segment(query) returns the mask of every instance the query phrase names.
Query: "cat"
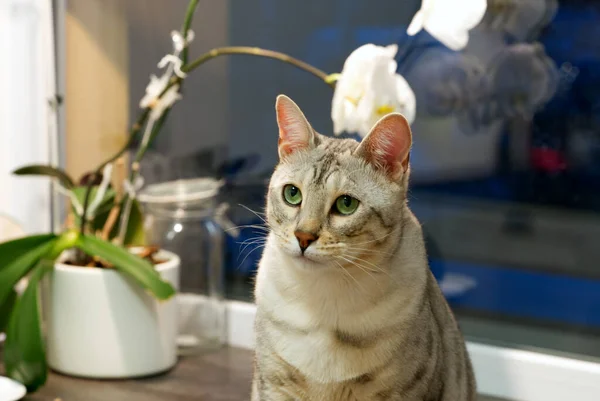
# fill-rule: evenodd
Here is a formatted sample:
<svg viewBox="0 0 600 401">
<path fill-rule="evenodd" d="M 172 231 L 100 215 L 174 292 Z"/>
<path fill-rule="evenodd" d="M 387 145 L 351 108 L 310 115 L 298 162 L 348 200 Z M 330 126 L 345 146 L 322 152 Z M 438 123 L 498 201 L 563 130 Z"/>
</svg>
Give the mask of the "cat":
<svg viewBox="0 0 600 401">
<path fill-rule="evenodd" d="M 266 219 L 269 230 L 256 278 L 255 295 L 257 310 L 255 325 L 256 341 L 252 401 L 474 401 L 476 396 L 474 375 L 463 337 L 449 307 L 428 266 L 421 227 L 407 206 L 407 191 L 412 135 L 407 121 L 401 114 L 393 113 L 382 117 L 362 141 L 326 137 L 315 132 L 297 105 L 286 96 L 280 95 L 275 103 L 279 131 L 279 162 L 271 178 L 267 195 Z"/>
</svg>

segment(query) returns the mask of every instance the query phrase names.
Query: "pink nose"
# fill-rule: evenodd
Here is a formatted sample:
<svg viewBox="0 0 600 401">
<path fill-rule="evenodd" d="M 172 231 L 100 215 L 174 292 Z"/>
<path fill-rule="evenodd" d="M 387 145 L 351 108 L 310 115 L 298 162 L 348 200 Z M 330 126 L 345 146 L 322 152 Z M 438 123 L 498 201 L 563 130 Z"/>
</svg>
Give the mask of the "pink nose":
<svg viewBox="0 0 600 401">
<path fill-rule="evenodd" d="M 318 239 L 318 237 L 316 234 L 307 232 L 299 231 L 297 231 L 293 234 L 295 235 L 297 239 L 302 252 L 303 254 L 306 249 L 307 249 L 309 245 Z"/>
</svg>

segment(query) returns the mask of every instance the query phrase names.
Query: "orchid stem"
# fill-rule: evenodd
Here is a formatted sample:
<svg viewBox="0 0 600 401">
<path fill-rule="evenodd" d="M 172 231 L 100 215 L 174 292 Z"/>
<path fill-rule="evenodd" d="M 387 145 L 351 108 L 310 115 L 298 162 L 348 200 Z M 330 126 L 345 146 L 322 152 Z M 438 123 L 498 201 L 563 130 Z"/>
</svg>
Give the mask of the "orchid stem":
<svg viewBox="0 0 600 401">
<path fill-rule="evenodd" d="M 255 56 L 273 59 L 284 62 L 309 73 L 327 83 L 329 75 L 323 71 L 305 62 L 283 53 L 256 47 L 234 46 L 230 47 L 222 47 L 213 49 L 199 57 L 190 63 L 185 65 L 181 68 L 183 72 L 191 72 L 201 65 L 210 60 L 217 57 L 227 55 L 244 55 Z M 335 87 L 335 83 L 328 83 L 331 87 Z"/>
<path fill-rule="evenodd" d="M 138 134 L 144 125 L 148 123 L 148 119 L 151 109 L 147 106 L 139 116 L 135 124 L 132 126 L 128 142 L 119 152 L 101 166 L 98 170 L 99 171 L 107 164 L 114 161 L 124 154 L 133 143 Z M 166 110 L 152 129 L 151 137 L 147 144 L 148 146 L 144 146 L 138 150 L 133 166 L 138 168 L 131 168 L 130 173 L 130 181 L 132 185 L 138 173 L 139 163 L 152 140 L 164 122 L 170 111 Z M 122 214 L 119 223 L 119 237 L 116 239 L 122 243 L 126 234 L 129 216 L 133 200 L 126 194 L 121 202 L 121 205 L 125 204 L 125 209 L 122 209 Z M 188 36 L 188 32 L 191 26 L 194 14 L 198 5 L 199 0 L 190 0 L 186 12 L 181 32 L 184 41 L 186 41 Z M 181 59 L 183 64 L 187 64 L 188 54 L 188 45 L 186 44 L 181 54 Z M 169 84 L 160 94 L 159 98 L 163 96 L 171 86 L 182 80 L 178 79 Z"/>
<path fill-rule="evenodd" d="M 181 32 L 184 41 L 186 41 L 188 32 L 190 28 L 195 11 L 199 0 L 191 0 L 188 6 L 185 17 Z M 183 49 L 181 55 L 181 59 L 184 66 L 188 61 L 188 46 L 186 45 Z"/>
</svg>

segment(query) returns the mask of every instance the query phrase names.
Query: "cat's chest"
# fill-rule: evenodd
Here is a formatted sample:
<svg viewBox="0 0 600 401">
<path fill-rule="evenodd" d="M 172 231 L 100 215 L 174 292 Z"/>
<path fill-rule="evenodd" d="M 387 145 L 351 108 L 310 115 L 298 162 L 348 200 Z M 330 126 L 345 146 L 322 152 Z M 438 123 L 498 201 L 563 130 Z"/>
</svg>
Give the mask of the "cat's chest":
<svg viewBox="0 0 600 401">
<path fill-rule="evenodd" d="M 364 401 L 364 390 L 352 383 L 346 382 L 347 383 L 322 385 L 320 384 L 314 384 L 309 387 L 309 393 L 311 396 L 310 401 L 316 400 L 347 401 Z"/>
<path fill-rule="evenodd" d="M 373 369 L 381 359 L 382 354 L 389 350 L 385 342 L 371 341 L 367 343 L 359 343 L 366 340 L 355 338 L 336 329 L 328 327 L 314 328 L 309 330 L 297 329 L 271 321 L 265 321 L 265 325 L 269 333 L 270 343 L 276 353 L 288 363 L 312 381 L 320 383 L 344 382 L 357 377 Z"/>
<path fill-rule="evenodd" d="M 350 380 L 339 382 L 322 383 L 311 380 L 302 374 L 296 369 L 288 364 L 284 364 L 277 371 L 277 375 L 284 378 L 269 382 L 270 391 L 265 395 L 285 395 L 282 400 L 292 399 L 296 401 L 379 401 L 383 400 L 394 401 L 405 401 L 393 391 L 394 379 L 387 377 L 379 377 L 373 374 L 365 374 Z M 276 397 L 272 399 L 280 399 Z"/>
</svg>

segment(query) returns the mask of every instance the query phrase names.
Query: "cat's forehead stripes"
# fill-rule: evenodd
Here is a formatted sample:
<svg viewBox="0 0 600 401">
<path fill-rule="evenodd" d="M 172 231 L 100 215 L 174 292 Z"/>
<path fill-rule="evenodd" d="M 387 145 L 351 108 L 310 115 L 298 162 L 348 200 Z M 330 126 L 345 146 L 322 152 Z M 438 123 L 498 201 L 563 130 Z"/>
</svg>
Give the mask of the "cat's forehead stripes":
<svg viewBox="0 0 600 401">
<path fill-rule="evenodd" d="M 327 153 L 317 161 L 313 167 L 313 175 L 311 181 L 312 184 L 322 185 L 326 182 L 326 178 L 331 172 L 339 163 L 335 154 L 333 153 Z"/>
<path fill-rule="evenodd" d="M 314 151 L 318 155 L 313 162 L 312 171 L 311 184 L 322 185 L 326 184 L 328 180 L 332 175 L 340 170 L 340 157 L 348 154 L 355 150 L 359 143 L 351 139 L 343 140 L 328 138 L 320 135 L 320 143 Z"/>
</svg>

